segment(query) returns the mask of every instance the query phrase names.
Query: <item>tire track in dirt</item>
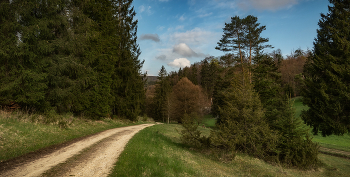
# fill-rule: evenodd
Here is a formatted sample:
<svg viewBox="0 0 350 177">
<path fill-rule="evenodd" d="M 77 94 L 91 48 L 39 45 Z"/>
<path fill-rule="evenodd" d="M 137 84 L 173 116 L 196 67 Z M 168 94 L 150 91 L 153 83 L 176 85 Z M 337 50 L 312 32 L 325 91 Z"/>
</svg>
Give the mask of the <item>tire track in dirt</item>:
<svg viewBox="0 0 350 177">
<path fill-rule="evenodd" d="M 3 171 L 0 175 L 1 176 L 39 176 L 45 172 L 58 165 L 63 163 L 69 159 L 82 153 L 85 158 L 70 168 L 66 168 L 67 174 L 63 174 L 63 176 L 68 176 L 72 174 L 76 176 L 107 176 L 117 159 L 127 143 L 132 136 L 142 129 L 154 124 L 143 124 L 141 125 L 117 128 L 105 131 L 74 143 L 66 147 L 57 150 L 43 157 L 24 164 L 20 165 L 15 168 L 8 171 Z M 85 150 L 91 147 L 96 150 L 90 155 L 90 150 Z"/>
<path fill-rule="evenodd" d="M 350 152 L 346 151 L 339 150 L 335 149 L 326 148 L 324 147 L 320 147 L 320 152 L 326 154 L 334 156 L 336 156 L 350 159 Z"/>
</svg>

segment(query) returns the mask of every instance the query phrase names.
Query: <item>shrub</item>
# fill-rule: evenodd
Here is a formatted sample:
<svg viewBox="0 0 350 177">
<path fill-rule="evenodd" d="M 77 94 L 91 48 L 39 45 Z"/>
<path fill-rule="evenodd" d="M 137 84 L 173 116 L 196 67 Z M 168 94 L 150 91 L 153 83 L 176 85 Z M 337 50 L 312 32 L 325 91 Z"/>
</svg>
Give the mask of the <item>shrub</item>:
<svg viewBox="0 0 350 177">
<path fill-rule="evenodd" d="M 249 82 L 244 85 L 240 84 L 239 80 L 236 80 L 229 89 L 226 90 L 221 93 L 224 97 L 224 102 L 219 110 L 219 114 L 221 123 L 217 124 L 218 130 L 212 131 L 211 136 L 211 140 L 213 145 L 220 148 L 244 152 L 257 157 L 271 161 L 271 157 L 274 158 L 276 151 L 277 134 L 270 129 L 264 118 L 264 112 L 258 96 L 253 90 Z"/>
</svg>

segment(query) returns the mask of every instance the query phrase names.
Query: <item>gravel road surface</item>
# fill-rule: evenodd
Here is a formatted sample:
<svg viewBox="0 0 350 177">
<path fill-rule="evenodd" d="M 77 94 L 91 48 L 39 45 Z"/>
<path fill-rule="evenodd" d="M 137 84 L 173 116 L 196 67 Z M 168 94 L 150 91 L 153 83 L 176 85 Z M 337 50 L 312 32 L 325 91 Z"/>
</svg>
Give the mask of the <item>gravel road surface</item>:
<svg viewBox="0 0 350 177">
<path fill-rule="evenodd" d="M 144 124 L 140 125 L 111 129 L 97 134 L 83 139 L 64 147 L 59 148 L 48 154 L 42 157 L 35 158 L 17 165 L 15 168 L 11 168 L 7 170 L 0 171 L 0 176 L 8 177 L 29 176 L 27 177 L 38 176 L 100 176 L 98 177 L 107 176 L 112 169 L 118 157 L 123 150 L 128 141 L 139 131 L 145 128 L 154 125 L 152 124 Z"/>
</svg>

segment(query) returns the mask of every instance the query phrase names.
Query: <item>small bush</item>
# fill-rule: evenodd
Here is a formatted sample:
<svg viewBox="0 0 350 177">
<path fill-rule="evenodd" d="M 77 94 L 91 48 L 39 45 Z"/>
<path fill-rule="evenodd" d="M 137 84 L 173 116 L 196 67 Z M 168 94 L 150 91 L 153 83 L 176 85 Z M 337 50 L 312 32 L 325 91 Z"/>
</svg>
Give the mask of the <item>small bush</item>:
<svg viewBox="0 0 350 177">
<path fill-rule="evenodd" d="M 180 131 L 181 137 L 181 141 L 185 144 L 196 147 L 201 147 L 202 145 L 201 140 L 200 142 L 201 136 L 200 138 L 201 133 L 198 129 L 198 124 L 197 120 L 198 118 L 197 114 L 193 112 L 190 115 L 186 114 L 185 113 L 181 121 L 184 129 Z"/>
</svg>

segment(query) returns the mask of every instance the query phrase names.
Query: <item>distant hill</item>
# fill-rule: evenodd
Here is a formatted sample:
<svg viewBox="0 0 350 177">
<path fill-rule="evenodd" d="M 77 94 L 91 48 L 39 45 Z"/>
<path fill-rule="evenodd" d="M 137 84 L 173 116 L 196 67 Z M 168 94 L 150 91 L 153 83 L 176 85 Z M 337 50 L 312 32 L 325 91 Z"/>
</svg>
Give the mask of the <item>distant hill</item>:
<svg viewBox="0 0 350 177">
<path fill-rule="evenodd" d="M 146 76 L 147 82 L 146 84 L 147 86 L 156 84 L 156 83 L 158 79 L 156 78 L 159 76 Z"/>
</svg>

